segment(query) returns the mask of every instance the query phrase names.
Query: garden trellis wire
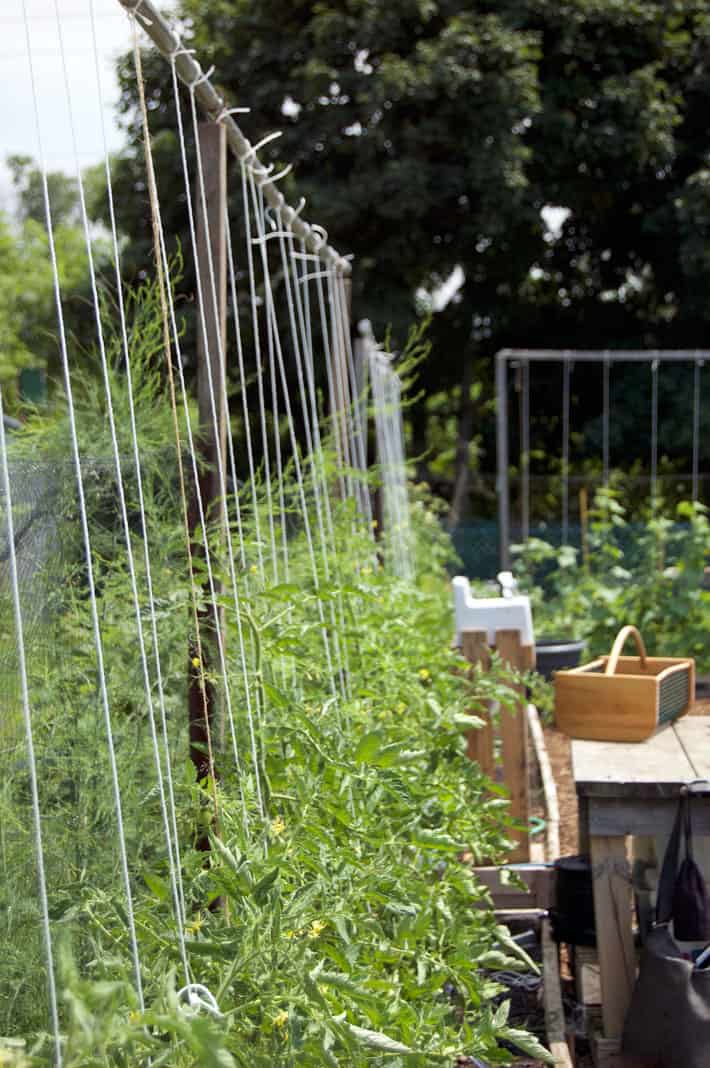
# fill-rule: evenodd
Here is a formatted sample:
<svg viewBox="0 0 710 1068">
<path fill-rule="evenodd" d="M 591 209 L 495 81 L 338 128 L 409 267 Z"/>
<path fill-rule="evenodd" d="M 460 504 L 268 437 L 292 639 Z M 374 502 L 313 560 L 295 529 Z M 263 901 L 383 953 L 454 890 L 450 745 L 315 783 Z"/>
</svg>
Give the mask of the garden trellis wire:
<svg viewBox="0 0 710 1068">
<path fill-rule="evenodd" d="M 657 497 L 658 464 L 658 371 L 661 363 L 692 364 L 694 368 L 692 413 L 692 496 L 697 501 L 700 486 L 699 455 L 701 391 L 701 368 L 710 357 L 709 350 L 547 350 L 503 349 L 496 356 L 496 407 L 497 473 L 496 486 L 498 509 L 500 566 L 508 569 L 511 558 L 511 526 L 508 394 L 510 366 L 520 369 L 520 423 L 521 535 L 523 541 L 528 539 L 530 528 L 530 366 L 542 362 L 560 363 L 562 367 L 561 401 L 562 429 L 560 448 L 561 463 L 560 482 L 562 543 L 567 544 L 569 536 L 570 418 L 571 377 L 574 364 L 601 363 L 602 423 L 602 458 L 603 484 L 608 489 L 610 474 L 610 372 L 613 363 L 649 364 L 651 376 L 651 409 L 649 423 L 649 454 L 651 499 L 654 503 Z"/>
<path fill-rule="evenodd" d="M 321 640 L 322 670 L 330 682 L 332 713 L 339 718 L 350 686 L 341 577 L 335 574 L 338 548 L 331 504 L 332 478 L 353 502 L 352 525 L 362 530 L 369 561 L 374 553 L 371 506 L 366 474 L 366 427 L 360 408 L 349 324 L 348 261 L 328 245 L 327 234 L 286 203 L 272 168 L 259 162 L 258 151 L 274 134 L 251 146 L 232 116 L 234 111 L 150 0 L 119 0 L 133 25 L 135 76 L 140 108 L 162 342 L 175 453 L 168 475 L 174 484 L 184 530 L 183 560 L 190 572 L 189 634 L 192 683 L 202 702 L 207 755 L 201 754 L 218 814 L 216 739 L 206 695 L 215 688 L 226 718 L 233 777 L 247 834 L 269 817 L 269 801 L 260 760 L 260 728 L 269 694 L 261 682 L 258 640 L 243 610 L 243 595 L 250 587 L 293 582 L 291 544 L 294 529 L 303 540 L 312 628 Z M 92 1 L 90 6 L 98 112 L 101 116 L 117 347 L 123 370 L 127 405 L 122 423 L 116 408 L 110 343 L 77 143 L 77 127 L 59 11 L 56 23 L 94 326 L 100 391 L 110 437 L 111 457 L 102 486 L 110 486 L 115 534 L 124 561 L 142 711 L 147 730 L 146 796 L 156 798 L 162 853 L 168 875 L 168 900 L 174 918 L 183 991 L 191 1003 L 200 975 L 184 937 L 188 905 L 183 884 L 175 762 L 185 755 L 173 721 L 163 612 L 167 595 L 159 593 L 156 563 L 163 546 L 156 544 L 149 514 L 150 475 L 136 420 L 134 349 L 121 264 L 120 205 L 115 202 L 103 114 L 103 97 Z M 72 681 L 71 695 L 91 690 L 89 726 L 96 749 L 91 756 L 108 771 L 101 802 L 115 831 L 115 856 L 138 1009 L 145 1008 L 143 970 L 134 906 L 137 861 L 135 835 L 128 832 L 126 784 L 133 773 L 133 729 L 118 713 L 105 585 L 109 569 L 87 484 L 92 468 L 83 439 L 74 344 L 65 327 L 63 285 L 58 259 L 30 22 L 23 2 L 26 43 L 67 417 L 67 449 L 73 486 L 68 521 L 78 535 L 81 576 L 76 595 L 88 609 L 94 654 Z M 223 522 L 215 538 L 200 465 L 200 434 L 184 374 L 185 348 L 174 292 L 175 279 L 162 212 L 160 167 L 154 159 L 138 28 L 145 31 L 169 64 L 189 237 L 188 255 L 195 267 L 199 340 L 208 354 L 209 430 L 216 445 L 214 458 Z M 62 1035 L 57 1011 L 51 925 L 52 883 L 65 860 L 43 830 L 43 783 L 39 781 L 37 760 L 62 762 L 52 749 L 60 712 L 50 700 L 40 720 L 32 673 L 31 612 L 41 602 L 30 579 L 22 583 L 23 504 L 12 478 L 12 460 L 0 439 L 14 624 L 30 780 L 55 1065 L 62 1064 Z M 392 524 L 392 567 L 404 579 L 412 575 L 399 383 L 385 356 L 373 351 L 370 362 L 387 521 Z M 209 317 L 218 318 L 221 296 L 212 248 L 199 115 L 221 129 L 240 167 L 229 198 L 243 233 L 225 216 L 225 297 L 231 305 L 230 334 L 210 336 Z M 241 494 L 232 435 L 220 436 L 220 410 L 231 426 L 232 403 L 223 369 L 227 343 L 236 355 L 250 484 Z M 80 791 L 68 770 L 73 755 L 70 729 L 66 770 L 57 775 L 57 796 Z M 281 678 L 302 689 L 294 658 L 284 652 Z M 334 477 L 328 468 L 322 426 L 331 428 L 337 461 Z M 51 547 L 52 527 L 35 526 L 35 556 Z M 247 557 L 243 532 L 248 522 L 256 529 L 254 563 Z M 318 382 L 324 377 L 331 418 L 326 425 Z M 222 639 L 224 618 L 236 637 L 230 646 Z M 256 381 L 248 376 L 246 350 L 256 363 Z M 284 489 L 287 470 L 294 472 L 288 498 Z M 35 759 L 32 715 L 41 754 Z M 206 228 L 205 254 L 200 248 L 200 225 Z"/>
</svg>

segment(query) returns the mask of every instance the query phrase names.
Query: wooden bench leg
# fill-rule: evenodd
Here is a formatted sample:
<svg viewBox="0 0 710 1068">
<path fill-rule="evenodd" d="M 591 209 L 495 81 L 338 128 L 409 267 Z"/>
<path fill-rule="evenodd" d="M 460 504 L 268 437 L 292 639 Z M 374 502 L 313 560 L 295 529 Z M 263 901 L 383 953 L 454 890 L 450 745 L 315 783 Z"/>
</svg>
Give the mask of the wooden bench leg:
<svg viewBox="0 0 710 1068">
<path fill-rule="evenodd" d="M 595 920 L 600 971 L 604 1040 L 620 1040 L 636 977 L 636 963 L 632 930 L 631 882 L 625 837 L 593 836 L 589 839 L 593 881 Z M 620 1068 L 624 1061 L 616 1060 Z"/>
</svg>

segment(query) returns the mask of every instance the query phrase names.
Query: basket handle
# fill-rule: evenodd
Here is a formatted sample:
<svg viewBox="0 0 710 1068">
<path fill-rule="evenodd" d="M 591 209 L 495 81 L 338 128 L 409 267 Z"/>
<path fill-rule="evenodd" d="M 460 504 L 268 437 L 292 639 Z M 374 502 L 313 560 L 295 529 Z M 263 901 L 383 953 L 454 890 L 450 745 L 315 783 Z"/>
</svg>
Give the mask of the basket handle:
<svg viewBox="0 0 710 1068">
<path fill-rule="evenodd" d="M 613 645 L 605 670 L 605 675 L 612 675 L 615 673 L 619 658 L 627 639 L 633 635 L 641 661 L 642 667 L 646 667 L 646 649 L 642 638 L 636 627 L 632 625 L 626 625 L 619 631 Z"/>
</svg>

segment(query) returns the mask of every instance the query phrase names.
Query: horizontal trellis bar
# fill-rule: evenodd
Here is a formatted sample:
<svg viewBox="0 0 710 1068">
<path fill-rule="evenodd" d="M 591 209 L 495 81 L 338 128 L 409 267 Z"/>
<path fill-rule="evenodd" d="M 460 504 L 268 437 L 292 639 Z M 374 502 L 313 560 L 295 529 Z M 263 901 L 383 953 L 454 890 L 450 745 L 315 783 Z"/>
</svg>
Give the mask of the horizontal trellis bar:
<svg viewBox="0 0 710 1068">
<path fill-rule="evenodd" d="M 615 362 L 653 362 L 657 361 L 680 362 L 710 361 L 710 350 L 699 349 L 695 350 L 580 350 L 566 349 L 562 350 L 546 349 L 537 350 L 527 349 L 506 349 L 497 352 L 496 359 L 503 363 L 519 360 L 533 362 L 600 362 L 604 361 Z"/>
<path fill-rule="evenodd" d="M 296 236 L 304 241 L 308 249 L 328 265 L 347 275 L 351 270 L 351 264 L 325 241 L 317 231 L 299 217 L 298 212 L 288 205 L 283 195 L 269 176 L 269 170 L 258 159 L 253 147 L 229 112 L 229 105 L 216 90 L 199 63 L 184 46 L 180 39 L 150 0 L 118 0 L 124 8 L 139 19 L 142 27 L 158 49 L 168 61 L 174 61 L 177 75 L 184 84 L 194 88 L 196 99 L 210 120 L 223 122 L 227 131 L 227 140 L 231 150 L 240 162 L 248 160 L 257 182 L 270 206 L 281 214 L 282 221 Z"/>
</svg>

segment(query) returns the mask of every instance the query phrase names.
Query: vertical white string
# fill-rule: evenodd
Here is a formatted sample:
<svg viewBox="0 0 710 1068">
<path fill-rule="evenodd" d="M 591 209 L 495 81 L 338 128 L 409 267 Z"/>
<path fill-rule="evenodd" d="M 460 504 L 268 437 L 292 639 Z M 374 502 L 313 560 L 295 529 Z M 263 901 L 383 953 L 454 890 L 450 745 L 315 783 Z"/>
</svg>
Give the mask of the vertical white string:
<svg viewBox="0 0 710 1068">
<path fill-rule="evenodd" d="M 603 364 L 603 393 L 602 416 L 602 449 L 603 483 L 605 490 L 609 490 L 610 468 L 610 368 L 611 362 L 609 357 L 605 357 Z"/>
<path fill-rule="evenodd" d="M 328 547 L 333 556 L 333 566 L 337 569 L 337 550 L 331 501 L 326 475 L 325 459 L 323 451 L 315 379 L 315 359 L 310 301 L 310 283 L 309 262 L 321 263 L 316 255 L 306 253 L 305 241 L 301 241 L 301 253 L 295 253 L 291 238 L 291 249 L 292 259 L 296 264 L 297 291 L 303 288 L 302 301 L 304 307 L 306 367 L 306 372 L 311 408 L 314 438 L 316 445 L 321 478 Z M 350 697 L 348 640 L 346 633 L 344 601 L 341 582 L 338 577 L 337 590 L 337 623 L 334 627 L 341 688 L 346 697 Z M 332 413 L 334 401 L 330 364 L 329 331 L 326 320 L 322 281 L 322 275 L 319 271 L 317 280 L 319 284 L 318 300 L 324 363 L 326 367 L 327 383 Z M 297 267 L 299 261 L 303 264 L 300 276 Z M 339 467 L 338 476 L 342 480 L 342 473 Z M 336 434 L 336 457 L 338 452 Z"/>
<path fill-rule="evenodd" d="M 153 755 L 156 767 L 157 781 L 168 859 L 170 882 L 182 960 L 187 982 L 190 977 L 183 934 L 184 920 L 182 896 L 175 853 L 178 846 L 177 837 L 173 842 L 173 831 L 175 827 L 175 813 L 169 814 L 163 777 L 162 763 L 152 695 L 152 687 L 143 630 L 143 624 L 118 440 L 107 357 L 101 319 L 101 311 L 83 181 L 79 162 L 74 117 L 62 36 L 60 27 L 58 33 L 69 115 L 71 141 L 78 187 L 80 212 L 84 233 L 98 344 L 118 494 L 120 512 L 127 557 L 129 577 Z M 135 426 L 132 387 L 119 264 L 116 258 L 117 280 L 129 395 L 129 405 L 132 415 L 132 430 Z M 115 234 L 115 206 L 113 202 L 109 163 L 106 153 L 107 189 L 112 227 Z M 141 522 L 145 552 L 148 561 L 147 576 L 150 576 L 150 562 L 147 547 L 147 522 L 144 508 L 141 509 Z M 139 452 L 137 439 L 134 434 L 134 455 Z M 143 506 L 142 484 L 139 490 L 139 500 Z M 141 481 L 140 465 L 137 469 L 137 478 Z M 98 55 L 95 49 L 95 56 L 98 76 Z M 116 244 L 113 250 L 117 258 L 118 249 Z M 151 603 L 151 614 L 155 605 Z"/>
<path fill-rule="evenodd" d="M 341 318 L 337 308 L 339 302 L 335 294 L 335 273 L 332 267 L 325 273 L 328 286 L 328 305 L 330 312 L 331 341 L 330 348 L 333 402 L 332 413 L 333 424 L 342 459 L 344 486 L 348 497 L 354 497 L 352 478 L 352 430 L 350 422 L 350 407 L 344 371 L 345 349 L 341 327 Z"/>
<path fill-rule="evenodd" d="M 351 429 L 352 449 L 354 463 L 359 473 L 355 488 L 360 510 L 366 521 L 370 537 L 374 539 L 370 494 L 365 480 L 367 471 L 366 444 L 361 423 L 360 404 L 357 394 L 357 385 L 349 324 L 349 311 L 345 277 L 342 271 L 336 271 L 335 276 L 336 309 L 340 322 L 340 331 L 345 359 L 344 374 L 347 384 L 346 392 L 350 397 L 347 416 Z"/>
<path fill-rule="evenodd" d="M 530 368 L 529 361 L 525 360 L 522 364 L 521 401 L 521 482 L 522 522 L 522 537 L 524 543 L 528 540 L 530 529 Z"/>
<path fill-rule="evenodd" d="M 204 555 L 220 670 L 223 681 L 225 703 L 235 764 L 238 774 L 241 767 L 232 706 L 231 689 L 225 654 L 221 622 L 202 495 L 192 427 L 190 409 L 184 377 L 183 361 L 171 286 L 167 286 L 167 293 L 176 357 L 179 387 L 184 414 L 188 446 L 193 474 L 195 497 L 203 540 Z M 197 243 L 192 206 L 178 83 L 174 56 L 171 65 L 174 96 L 190 232 L 196 272 L 201 326 L 205 334 L 205 350 L 208 355 L 206 361 L 219 481 L 222 491 L 226 487 L 216 413 L 214 386 L 212 379 L 204 313 L 204 299 L 200 280 L 197 251 Z M 265 817 L 249 691 L 247 686 L 246 700 L 249 720 L 256 793 L 260 816 Z M 242 667 L 245 677 L 247 672 L 236 581 L 234 577 L 233 590 L 235 602 Z M 168 265 L 162 217 L 158 210 L 158 225 L 164 272 L 168 275 Z M 228 560 L 232 575 L 234 566 L 230 525 L 228 520 L 225 528 L 228 541 Z M 242 794 L 244 821 L 248 822 L 246 803 L 240 781 L 240 790 Z M 206 221 L 206 248 L 210 248 L 209 232 Z M 204 199 L 202 205 L 203 218 L 207 219 Z M 204 196 L 204 181 L 201 182 L 201 196 Z M 197 152 L 198 162 L 200 157 L 198 143 Z"/>
<path fill-rule="evenodd" d="M 250 183 L 258 241 L 261 253 L 267 315 L 272 317 L 274 328 L 273 332 L 275 352 L 289 430 L 293 462 L 301 508 L 304 530 L 314 587 L 317 593 L 320 587 L 319 576 L 312 535 L 309 511 L 305 493 L 300 453 L 296 436 L 292 410 L 272 290 L 268 258 L 264 220 L 259 211 L 255 179 L 250 171 Z M 329 636 L 326 624 L 322 599 L 317 596 L 317 608 L 326 659 L 328 679 L 332 694 L 336 696 L 335 682 Z"/>
<path fill-rule="evenodd" d="M 235 558 L 229 516 L 229 500 L 226 490 L 226 477 L 216 403 L 216 392 L 212 372 L 205 309 L 206 296 L 202 282 L 191 192 L 179 88 L 174 58 L 172 64 L 173 88 L 188 218 L 196 277 L 200 322 L 206 359 L 205 361 L 218 477 L 226 515 L 225 532 L 227 548 L 227 560 L 237 625 L 239 653 L 245 690 L 245 698 L 259 811 L 263 819 L 264 813 L 255 730 L 242 623 L 240 599 L 234 562 Z M 196 166 L 201 212 L 204 226 L 208 279 L 214 322 L 219 324 L 219 307 L 214 259 L 212 252 L 212 237 L 207 209 L 206 188 L 199 136 L 199 128 L 194 84 L 189 92 L 193 132 L 196 148 Z M 220 369 L 220 401 L 223 405 L 228 424 L 230 408 L 224 371 L 226 362 L 220 332 L 217 328 L 216 333 L 217 352 Z M 228 691 L 225 696 L 236 766 L 239 768 L 236 734 L 231 705 L 231 696 Z M 233 464 L 231 475 L 236 483 L 236 470 Z M 225 685 L 229 691 L 229 682 L 225 677 Z M 218 629 L 218 645 L 222 642 Z M 228 434 L 231 440 L 231 427 Z"/>
<path fill-rule="evenodd" d="M 265 401 L 258 307 L 258 300 L 252 243 L 251 213 L 249 203 L 250 196 L 247 179 L 248 175 L 246 164 L 243 160 L 241 169 L 242 181 L 242 198 L 244 215 L 247 258 L 254 351 L 256 366 L 257 383 L 264 475 L 266 502 L 272 565 L 276 558 L 276 548 L 267 427 L 266 428 Z"/>
<path fill-rule="evenodd" d="M 658 377 L 659 361 L 654 359 L 651 363 L 652 395 L 651 438 L 651 501 L 654 512 L 657 504 L 658 450 Z"/>
<path fill-rule="evenodd" d="M 307 282 L 303 288 L 292 233 L 288 237 L 288 256 L 284 237 L 280 237 L 281 252 L 289 311 L 304 424 L 310 426 L 309 443 L 309 461 L 315 502 L 324 578 L 327 584 L 331 582 L 329 552 L 335 552 L 328 489 L 326 481 L 314 378 L 314 363 Z M 347 693 L 343 644 L 337 625 L 335 605 L 330 601 L 329 612 L 341 691 L 344 697 Z M 279 214 L 279 225 L 283 221 Z"/>
<path fill-rule="evenodd" d="M 11 492 L 5 431 L 2 392 L 0 388 L 0 456 L 2 467 L 3 491 L 7 516 L 7 530 L 11 584 L 21 690 L 23 718 L 26 742 L 32 811 L 34 839 L 42 928 L 47 968 L 47 979 L 51 1020 L 54 1043 L 54 1060 L 58 1068 L 62 1065 L 62 1055 L 55 976 L 42 836 L 41 817 L 36 760 L 35 756 L 24 638 L 24 632 L 16 554 Z"/>
<path fill-rule="evenodd" d="M 137 997 L 140 1010 L 145 1008 L 131 887 L 129 874 L 120 785 L 113 735 L 111 713 L 106 680 L 103 649 L 93 568 L 93 557 L 86 504 L 69 362 L 60 282 L 53 226 L 35 75 L 26 0 L 22 0 L 25 33 L 28 56 L 40 174 L 58 325 L 60 354 L 67 406 L 72 456 L 76 479 L 89 600 L 96 657 L 100 701 L 104 719 L 119 843 L 120 863 L 126 901 L 126 912 Z M 55 11 L 59 24 L 59 12 L 55 1 Z"/>
<path fill-rule="evenodd" d="M 569 461 L 570 409 L 570 387 L 571 365 L 569 359 L 565 359 L 563 363 L 563 392 L 562 415 L 562 544 L 565 547 L 568 543 L 569 531 Z"/>
<path fill-rule="evenodd" d="M 694 366 L 693 411 L 692 446 L 692 498 L 694 502 L 698 502 L 700 497 L 699 488 L 699 459 L 700 437 L 700 402 L 701 368 L 704 362 L 696 359 Z"/>
</svg>

